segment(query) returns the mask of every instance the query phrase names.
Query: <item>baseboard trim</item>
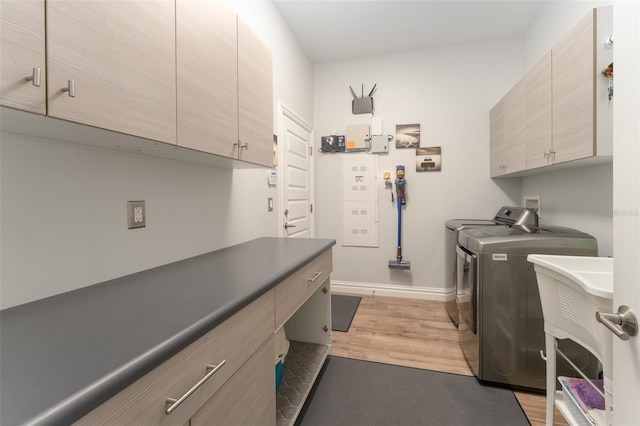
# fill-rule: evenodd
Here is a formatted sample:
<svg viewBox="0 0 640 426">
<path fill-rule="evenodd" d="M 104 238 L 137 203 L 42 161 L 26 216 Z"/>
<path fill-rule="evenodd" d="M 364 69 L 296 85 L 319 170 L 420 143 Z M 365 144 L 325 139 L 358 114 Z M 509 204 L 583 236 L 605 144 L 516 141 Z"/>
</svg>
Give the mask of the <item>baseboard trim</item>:
<svg viewBox="0 0 640 426">
<path fill-rule="evenodd" d="M 429 300 L 440 301 L 447 301 L 451 296 L 445 289 L 424 287 L 412 287 L 386 284 L 354 282 L 331 280 L 331 291 L 338 293 L 360 294 L 361 295 L 393 297 L 404 298 Z"/>
</svg>

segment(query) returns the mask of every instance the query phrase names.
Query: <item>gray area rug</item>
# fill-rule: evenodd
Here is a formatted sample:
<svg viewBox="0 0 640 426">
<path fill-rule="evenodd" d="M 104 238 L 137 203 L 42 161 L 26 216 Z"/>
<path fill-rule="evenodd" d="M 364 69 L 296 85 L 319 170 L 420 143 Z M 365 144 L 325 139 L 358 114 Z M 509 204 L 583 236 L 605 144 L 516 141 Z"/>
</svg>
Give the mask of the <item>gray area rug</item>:
<svg viewBox="0 0 640 426">
<path fill-rule="evenodd" d="M 361 297 L 357 296 L 335 295 L 331 294 L 331 310 L 332 330 L 334 331 L 347 332 L 349 329 L 354 317 L 361 300 Z"/>
<path fill-rule="evenodd" d="M 301 426 L 322 425 L 332 426 L 381 425 L 405 425 L 409 426 L 424 425 L 452 426 L 483 425 L 506 425 L 513 426 L 530 424 L 512 391 L 506 388 L 483 385 L 474 377 L 465 376 L 331 356 L 326 361 L 323 370 L 296 423 Z"/>
</svg>

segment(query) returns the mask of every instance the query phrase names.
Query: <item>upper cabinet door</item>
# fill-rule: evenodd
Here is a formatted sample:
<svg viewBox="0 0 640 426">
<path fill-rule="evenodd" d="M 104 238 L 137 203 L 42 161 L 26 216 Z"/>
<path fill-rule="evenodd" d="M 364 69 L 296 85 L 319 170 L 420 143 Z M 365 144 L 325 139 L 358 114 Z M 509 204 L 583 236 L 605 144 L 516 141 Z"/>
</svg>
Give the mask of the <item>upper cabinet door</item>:
<svg viewBox="0 0 640 426">
<path fill-rule="evenodd" d="M 175 13 L 175 3 L 171 1 L 111 1 L 95 0 L 73 1 L 47 1 L 47 43 L 49 116 L 60 118 L 169 143 L 176 143 Z"/>
<path fill-rule="evenodd" d="M 1 105 L 41 114 L 46 114 L 45 33 L 45 11 L 44 0 L 39 1 L 0 1 L 0 101 Z"/>
<path fill-rule="evenodd" d="M 553 156 L 552 137 L 552 79 L 551 52 L 548 52 L 531 70 L 524 78 L 525 92 L 525 118 L 526 122 L 525 126 L 526 164 L 528 170 L 550 164 Z"/>
<path fill-rule="evenodd" d="M 594 11 L 584 18 L 552 49 L 553 119 L 553 144 L 556 163 L 593 156 L 595 152 L 595 110 L 594 97 L 596 75 L 595 70 L 595 50 Z"/>
<path fill-rule="evenodd" d="M 503 97 L 490 111 L 490 176 L 495 177 L 504 174 L 505 162 L 506 140 L 504 119 L 505 121 L 505 101 Z"/>
<path fill-rule="evenodd" d="M 505 97 L 504 111 L 505 141 L 505 148 L 504 158 L 505 164 L 504 173 L 511 173 L 525 170 L 526 165 L 525 126 L 525 99 L 526 95 L 524 82 L 520 81 L 511 89 Z"/>
<path fill-rule="evenodd" d="M 518 172 L 524 170 L 526 165 L 525 130 L 525 95 L 524 84 L 521 80 L 490 110 L 490 173 L 491 177 Z"/>
<path fill-rule="evenodd" d="M 237 157 L 238 128 L 237 51 L 237 32 L 236 15 L 230 8 L 220 1 L 206 1 L 178 0 L 176 5 L 177 73 L 177 121 L 178 144 L 190 148 L 227 157 Z"/>
<path fill-rule="evenodd" d="M 273 77 L 271 52 L 262 41 L 238 18 L 238 84 L 240 160 L 267 166 L 273 166 Z"/>
</svg>

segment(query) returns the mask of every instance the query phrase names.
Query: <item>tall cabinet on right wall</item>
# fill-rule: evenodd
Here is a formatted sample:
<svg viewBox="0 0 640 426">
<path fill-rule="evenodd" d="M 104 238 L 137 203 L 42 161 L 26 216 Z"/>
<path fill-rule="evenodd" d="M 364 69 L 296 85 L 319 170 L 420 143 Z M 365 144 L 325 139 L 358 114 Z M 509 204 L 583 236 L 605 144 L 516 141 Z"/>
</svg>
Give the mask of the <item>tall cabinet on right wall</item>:
<svg viewBox="0 0 640 426">
<path fill-rule="evenodd" d="M 505 167 L 496 166 L 504 156 L 503 150 L 505 146 L 504 136 L 513 120 L 496 120 L 501 114 L 503 99 L 491 110 L 491 177 L 530 175 L 561 167 L 595 164 L 612 161 L 612 104 L 609 99 L 609 78 L 601 72 L 613 63 L 613 51 L 602 43 L 612 35 L 612 6 L 593 9 L 562 38 L 516 85 L 522 87 L 520 102 L 523 106 L 517 109 L 525 116 L 516 120 L 524 125 L 524 131 L 514 134 L 514 138 L 507 141 L 511 153 L 515 150 L 522 153 L 523 160 Z"/>
</svg>

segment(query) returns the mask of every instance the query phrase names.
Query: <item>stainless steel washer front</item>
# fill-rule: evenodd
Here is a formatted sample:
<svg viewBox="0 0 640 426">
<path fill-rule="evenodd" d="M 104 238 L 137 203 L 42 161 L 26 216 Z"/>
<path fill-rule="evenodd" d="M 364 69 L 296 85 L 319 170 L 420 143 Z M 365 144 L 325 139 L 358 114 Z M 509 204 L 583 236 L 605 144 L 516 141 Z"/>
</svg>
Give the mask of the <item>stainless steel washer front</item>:
<svg viewBox="0 0 640 426">
<path fill-rule="evenodd" d="M 460 229 L 477 228 L 488 226 L 496 226 L 495 222 L 491 220 L 475 219 L 450 219 L 445 222 L 445 230 L 446 234 L 445 239 L 445 305 L 448 315 L 455 326 L 458 327 L 459 323 L 459 316 L 457 304 L 457 295 L 458 291 L 457 284 L 457 277 L 456 246 Z"/>
</svg>

